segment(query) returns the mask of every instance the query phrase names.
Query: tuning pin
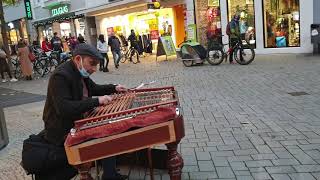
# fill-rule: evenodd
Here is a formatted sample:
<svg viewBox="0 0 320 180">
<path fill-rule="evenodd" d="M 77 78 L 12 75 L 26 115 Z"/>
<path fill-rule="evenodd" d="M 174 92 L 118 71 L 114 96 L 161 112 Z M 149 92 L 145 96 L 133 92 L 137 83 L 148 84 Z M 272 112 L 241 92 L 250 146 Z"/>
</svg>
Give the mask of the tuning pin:
<svg viewBox="0 0 320 180">
<path fill-rule="evenodd" d="M 73 128 L 69 130 L 71 131 L 70 132 L 71 136 L 75 136 L 76 130 L 77 129 Z"/>
</svg>

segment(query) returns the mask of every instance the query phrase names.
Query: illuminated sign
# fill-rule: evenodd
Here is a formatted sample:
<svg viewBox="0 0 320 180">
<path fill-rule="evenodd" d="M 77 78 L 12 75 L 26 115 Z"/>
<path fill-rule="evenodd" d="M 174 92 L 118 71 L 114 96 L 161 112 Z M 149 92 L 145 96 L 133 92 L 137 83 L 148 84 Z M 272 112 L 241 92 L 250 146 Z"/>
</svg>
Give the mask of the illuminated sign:
<svg viewBox="0 0 320 180">
<path fill-rule="evenodd" d="M 69 12 L 70 8 L 69 9 L 69 5 L 61 5 L 63 6 L 59 6 L 51 9 L 51 14 L 52 16 L 56 16 L 64 14 Z"/>
<path fill-rule="evenodd" d="M 32 20 L 33 19 L 32 12 L 31 4 L 30 0 L 24 0 L 26 14 L 26 18 L 29 20 Z"/>
</svg>

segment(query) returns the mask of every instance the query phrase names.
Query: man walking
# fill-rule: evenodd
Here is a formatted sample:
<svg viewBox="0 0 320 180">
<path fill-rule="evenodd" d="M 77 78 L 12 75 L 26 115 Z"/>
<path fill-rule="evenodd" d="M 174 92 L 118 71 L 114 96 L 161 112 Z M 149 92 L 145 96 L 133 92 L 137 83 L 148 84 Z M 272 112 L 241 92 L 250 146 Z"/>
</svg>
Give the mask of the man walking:
<svg viewBox="0 0 320 180">
<path fill-rule="evenodd" d="M 119 66 L 119 62 L 120 60 L 122 55 L 121 54 L 121 50 L 120 52 L 121 45 L 120 40 L 116 37 L 114 33 L 112 31 L 111 35 L 108 40 L 108 44 L 111 48 L 111 50 L 113 55 L 115 67 L 118 68 Z"/>
<path fill-rule="evenodd" d="M 61 60 L 60 59 L 60 55 L 62 52 L 62 42 L 60 38 L 58 37 L 57 32 L 54 32 L 54 36 L 51 40 L 51 44 L 53 48 L 53 51 L 57 52 L 56 53 L 58 64 L 60 64 Z"/>
</svg>

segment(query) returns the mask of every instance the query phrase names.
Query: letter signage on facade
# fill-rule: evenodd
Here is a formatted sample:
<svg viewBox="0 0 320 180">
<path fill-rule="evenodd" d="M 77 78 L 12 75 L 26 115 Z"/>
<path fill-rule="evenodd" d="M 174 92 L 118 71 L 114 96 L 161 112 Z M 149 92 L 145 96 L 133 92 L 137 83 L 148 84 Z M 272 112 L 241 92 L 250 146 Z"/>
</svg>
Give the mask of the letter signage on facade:
<svg viewBox="0 0 320 180">
<path fill-rule="evenodd" d="M 33 19 L 32 12 L 31 4 L 30 0 L 24 0 L 25 5 L 26 17 L 28 20 L 32 20 Z"/>
<path fill-rule="evenodd" d="M 59 6 L 51 9 L 51 13 L 52 17 L 55 16 L 61 15 L 69 12 L 69 5 L 61 5 L 63 6 Z"/>
</svg>

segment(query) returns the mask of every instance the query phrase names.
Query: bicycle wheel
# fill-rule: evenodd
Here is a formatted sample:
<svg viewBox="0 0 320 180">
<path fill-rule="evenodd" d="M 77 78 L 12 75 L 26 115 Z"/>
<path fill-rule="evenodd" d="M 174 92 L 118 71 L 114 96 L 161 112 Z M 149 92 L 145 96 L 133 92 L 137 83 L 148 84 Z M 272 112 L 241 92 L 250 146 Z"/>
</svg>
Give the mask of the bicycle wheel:
<svg viewBox="0 0 320 180">
<path fill-rule="evenodd" d="M 219 50 L 208 50 L 207 60 L 209 64 L 214 65 L 218 65 L 222 63 L 223 61 L 224 54 L 222 50 L 218 49 Z"/>
<path fill-rule="evenodd" d="M 43 64 L 39 61 L 41 60 L 36 60 L 34 63 L 33 67 L 35 72 L 41 76 L 43 75 Z"/>
<path fill-rule="evenodd" d="M 241 65 L 247 65 L 249 64 L 254 60 L 255 56 L 255 52 L 253 48 L 251 47 L 242 48 L 244 47 L 239 47 L 234 50 L 234 59 Z"/>
<path fill-rule="evenodd" d="M 16 79 L 18 79 L 22 78 L 22 71 L 20 63 L 17 61 L 14 63 L 14 75 Z"/>
<path fill-rule="evenodd" d="M 122 56 L 121 57 L 120 62 L 123 63 L 127 60 L 127 56 L 124 52 L 123 54 L 123 51 L 121 51 Z"/>
<path fill-rule="evenodd" d="M 136 49 L 132 49 L 131 54 L 132 61 L 135 65 L 136 64 L 139 62 L 139 53 Z"/>
</svg>

